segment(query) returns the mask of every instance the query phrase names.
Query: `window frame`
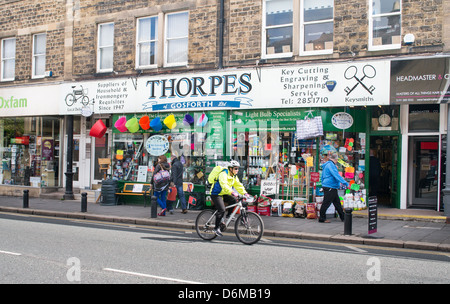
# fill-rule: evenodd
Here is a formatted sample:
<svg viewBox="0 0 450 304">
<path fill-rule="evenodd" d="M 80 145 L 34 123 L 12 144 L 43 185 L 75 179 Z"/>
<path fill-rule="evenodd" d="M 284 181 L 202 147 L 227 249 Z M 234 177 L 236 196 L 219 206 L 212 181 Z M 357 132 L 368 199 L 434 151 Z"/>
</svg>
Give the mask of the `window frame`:
<svg viewBox="0 0 450 304">
<path fill-rule="evenodd" d="M 14 37 L 11 37 L 7 38 L 1 39 L 0 48 L 0 67 L 1 65 L 0 74 L 0 81 L 14 81 L 15 79 L 15 72 L 16 52 L 16 38 Z M 13 53 L 12 51 L 14 57 L 4 57 L 4 54 L 5 55 L 3 51 L 5 47 L 5 42 L 8 40 L 13 40 L 14 42 L 14 48 Z M 13 77 L 11 78 L 4 78 L 5 73 L 5 62 L 8 61 L 13 61 Z"/>
<path fill-rule="evenodd" d="M 158 67 L 159 55 L 159 43 L 160 45 L 159 36 L 159 16 L 155 15 L 151 15 L 153 16 L 148 16 L 137 18 L 136 23 L 136 61 L 135 68 L 138 69 L 147 69 L 156 68 Z M 140 41 L 139 39 L 140 29 L 139 24 L 140 20 L 147 19 L 152 19 L 154 18 L 155 19 L 155 23 L 156 27 L 155 32 L 155 38 L 153 41 L 152 39 L 148 40 Z M 155 43 L 155 57 L 154 62 L 153 64 L 145 65 L 140 65 L 140 61 L 141 57 L 140 48 L 141 44 L 148 43 L 153 43 L 151 42 Z"/>
<path fill-rule="evenodd" d="M 189 55 L 189 11 L 176 11 L 178 12 L 174 12 L 165 14 L 164 19 L 164 63 L 164 67 L 186 66 L 188 65 Z M 188 28 L 187 32 L 187 36 L 172 37 L 168 38 L 168 28 L 169 24 L 168 20 L 169 16 L 174 15 L 176 14 L 187 14 L 187 28 Z M 168 58 L 169 46 L 168 48 L 169 41 L 177 40 L 181 40 L 182 39 L 188 39 L 188 40 L 186 48 L 187 57 L 186 55 L 187 60 L 182 62 L 174 62 L 170 63 L 168 62 Z"/>
<path fill-rule="evenodd" d="M 288 23 L 280 25 L 270 26 L 266 26 L 266 17 L 267 1 L 271 0 L 263 0 L 262 17 L 262 25 L 261 54 L 261 58 L 263 59 L 284 58 L 288 58 L 293 56 L 294 52 L 294 43 L 295 39 L 294 38 L 296 34 L 295 23 L 295 6 L 296 8 L 295 1 L 297 0 L 292 0 L 293 19 L 292 23 Z M 270 54 L 267 54 L 267 30 L 277 28 L 283 28 L 286 27 L 292 27 L 292 49 L 290 52 Z"/>
<path fill-rule="evenodd" d="M 300 17 L 299 36 L 299 55 L 301 56 L 322 55 L 329 54 L 333 54 L 334 44 L 334 29 L 335 7 L 334 0 L 333 0 L 333 4 L 332 8 L 333 10 L 333 14 L 332 19 L 328 19 L 311 21 L 304 22 L 305 17 L 304 12 L 305 14 L 305 3 L 304 5 L 305 0 L 300 0 L 300 6 L 299 13 Z M 329 23 L 331 22 L 333 26 L 333 47 L 330 49 L 316 50 L 308 51 L 304 50 L 305 46 L 305 26 L 309 25 L 325 23 Z"/>
<path fill-rule="evenodd" d="M 96 67 L 97 73 L 104 73 L 113 72 L 114 68 L 114 40 L 115 26 L 114 22 L 106 22 L 102 23 L 99 23 L 97 26 L 97 63 Z M 110 45 L 105 45 L 100 46 L 100 42 L 101 26 L 112 25 L 112 44 Z M 102 60 L 101 56 L 102 52 L 101 51 L 106 48 L 111 48 L 112 46 L 112 67 L 108 68 L 102 68 L 101 64 Z"/>
<path fill-rule="evenodd" d="M 369 7 L 368 16 L 369 20 L 368 29 L 368 35 L 369 39 L 368 44 L 368 51 L 390 50 L 395 49 L 401 49 L 402 23 L 402 0 L 398 0 L 400 7 L 398 12 L 383 13 L 377 14 L 373 14 L 373 5 L 372 1 L 369 1 Z M 391 16 L 395 16 L 398 15 L 400 16 L 399 26 L 400 24 L 400 42 L 395 44 L 391 43 L 392 44 L 378 45 L 374 45 L 373 29 L 374 23 L 374 19 L 377 18 L 387 17 Z"/>
<path fill-rule="evenodd" d="M 37 79 L 46 77 L 45 76 L 46 56 L 46 52 L 47 34 L 45 33 L 35 33 L 37 34 L 33 34 L 32 43 L 32 79 Z M 35 53 L 36 41 L 36 40 L 38 36 L 44 36 L 45 41 L 44 52 L 45 53 L 37 54 Z M 36 67 L 36 61 L 38 58 L 42 58 L 43 56 L 44 60 L 44 69 L 42 74 L 37 74 Z"/>
</svg>

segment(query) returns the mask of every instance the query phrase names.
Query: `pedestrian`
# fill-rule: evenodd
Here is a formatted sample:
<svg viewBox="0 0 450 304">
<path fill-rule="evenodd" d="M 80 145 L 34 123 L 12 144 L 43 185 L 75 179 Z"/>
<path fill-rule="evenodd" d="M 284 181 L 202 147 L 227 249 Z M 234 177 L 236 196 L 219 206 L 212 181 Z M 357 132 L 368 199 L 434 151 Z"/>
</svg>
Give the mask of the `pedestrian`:
<svg viewBox="0 0 450 304">
<path fill-rule="evenodd" d="M 175 186 L 177 191 L 177 194 L 181 204 L 182 212 L 180 212 L 184 214 L 187 213 L 187 206 L 185 197 L 183 189 L 183 172 L 184 168 L 183 165 L 175 153 L 172 153 L 171 160 L 171 164 L 172 168 L 171 173 L 171 186 Z"/>
<path fill-rule="evenodd" d="M 340 184 L 349 185 L 339 173 L 336 165 L 338 158 L 337 153 L 333 153 L 329 158 L 329 160 L 323 165 L 322 178 L 322 186 L 324 193 L 324 197 L 323 202 L 320 209 L 319 222 L 324 223 L 330 223 L 326 218 L 326 211 L 332 202 L 334 206 L 339 215 L 341 221 L 344 221 L 344 213 L 340 201 L 338 193 L 338 189 L 340 186 Z"/>
<path fill-rule="evenodd" d="M 170 166 L 167 162 L 167 159 L 165 155 L 158 156 L 158 162 L 155 168 L 152 178 L 152 183 L 154 192 L 154 196 L 156 196 L 158 204 L 159 204 L 162 210 L 158 215 L 160 216 L 164 216 L 167 209 L 166 205 L 166 201 L 168 188 L 170 181 Z"/>
</svg>

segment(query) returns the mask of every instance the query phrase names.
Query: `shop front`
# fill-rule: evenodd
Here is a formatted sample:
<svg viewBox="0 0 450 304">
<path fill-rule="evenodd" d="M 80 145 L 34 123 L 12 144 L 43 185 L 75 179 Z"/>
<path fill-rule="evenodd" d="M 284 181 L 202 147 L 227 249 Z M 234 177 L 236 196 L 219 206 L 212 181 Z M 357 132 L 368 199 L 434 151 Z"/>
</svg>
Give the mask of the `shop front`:
<svg viewBox="0 0 450 304">
<path fill-rule="evenodd" d="M 435 57 L 398 60 L 391 61 L 391 72 L 390 97 L 392 104 L 400 106 L 401 110 L 402 151 L 401 156 L 401 209 L 412 208 L 420 208 L 431 209 L 439 211 L 443 211 L 443 191 L 445 187 L 445 171 L 448 114 L 448 103 L 450 99 L 449 81 L 450 73 L 450 56 L 436 56 Z"/>
<path fill-rule="evenodd" d="M 0 155 L 2 163 L 0 170 L 0 194 L 5 195 L 23 195 L 23 189 L 30 189 L 30 196 L 36 196 L 45 191 L 53 191 L 61 185 L 62 179 L 63 121 L 59 115 L 58 97 L 49 93 L 55 91 L 56 85 L 41 86 L 7 87 L 2 89 L 0 93 Z"/>
</svg>

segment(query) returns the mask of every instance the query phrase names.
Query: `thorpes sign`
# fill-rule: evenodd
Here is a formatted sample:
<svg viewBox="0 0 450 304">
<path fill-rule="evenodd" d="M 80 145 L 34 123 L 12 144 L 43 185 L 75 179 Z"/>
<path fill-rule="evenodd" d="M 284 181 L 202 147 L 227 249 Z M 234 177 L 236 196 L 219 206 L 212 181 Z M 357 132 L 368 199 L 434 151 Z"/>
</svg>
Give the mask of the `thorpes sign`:
<svg viewBox="0 0 450 304">
<path fill-rule="evenodd" d="M 149 91 L 149 101 L 143 104 L 143 110 L 151 109 L 154 110 L 162 110 L 192 108 L 205 108 L 220 107 L 239 108 L 242 102 L 250 106 L 251 99 L 242 97 L 252 91 L 251 73 L 243 73 L 241 74 L 236 74 L 214 75 L 202 77 L 198 76 L 167 79 L 146 80 L 146 85 Z M 171 98 L 178 98 L 176 102 L 170 103 L 160 103 Z M 234 96 L 234 99 L 230 99 L 229 96 Z M 182 100 L 187 97 L 189 100 Z M 229 98 L 222 98 L 226 96 Z"/>
</svg>

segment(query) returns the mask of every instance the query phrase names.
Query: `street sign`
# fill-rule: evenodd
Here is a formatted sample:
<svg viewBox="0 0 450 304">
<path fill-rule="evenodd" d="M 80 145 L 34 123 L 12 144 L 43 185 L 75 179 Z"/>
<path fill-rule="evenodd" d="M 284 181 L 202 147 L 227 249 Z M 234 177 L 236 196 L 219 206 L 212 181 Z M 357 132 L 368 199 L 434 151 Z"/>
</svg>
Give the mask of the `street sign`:
<svg viewBox="0 0 450 304">
<path fill-rule="evenodd" d="M 377 197 L 375 196 L 370 196 L 368 199 L 368 219 L 369 217 L 368 224 L 368 234 L 372 234 L 377 232 Z"/>
</svg>

